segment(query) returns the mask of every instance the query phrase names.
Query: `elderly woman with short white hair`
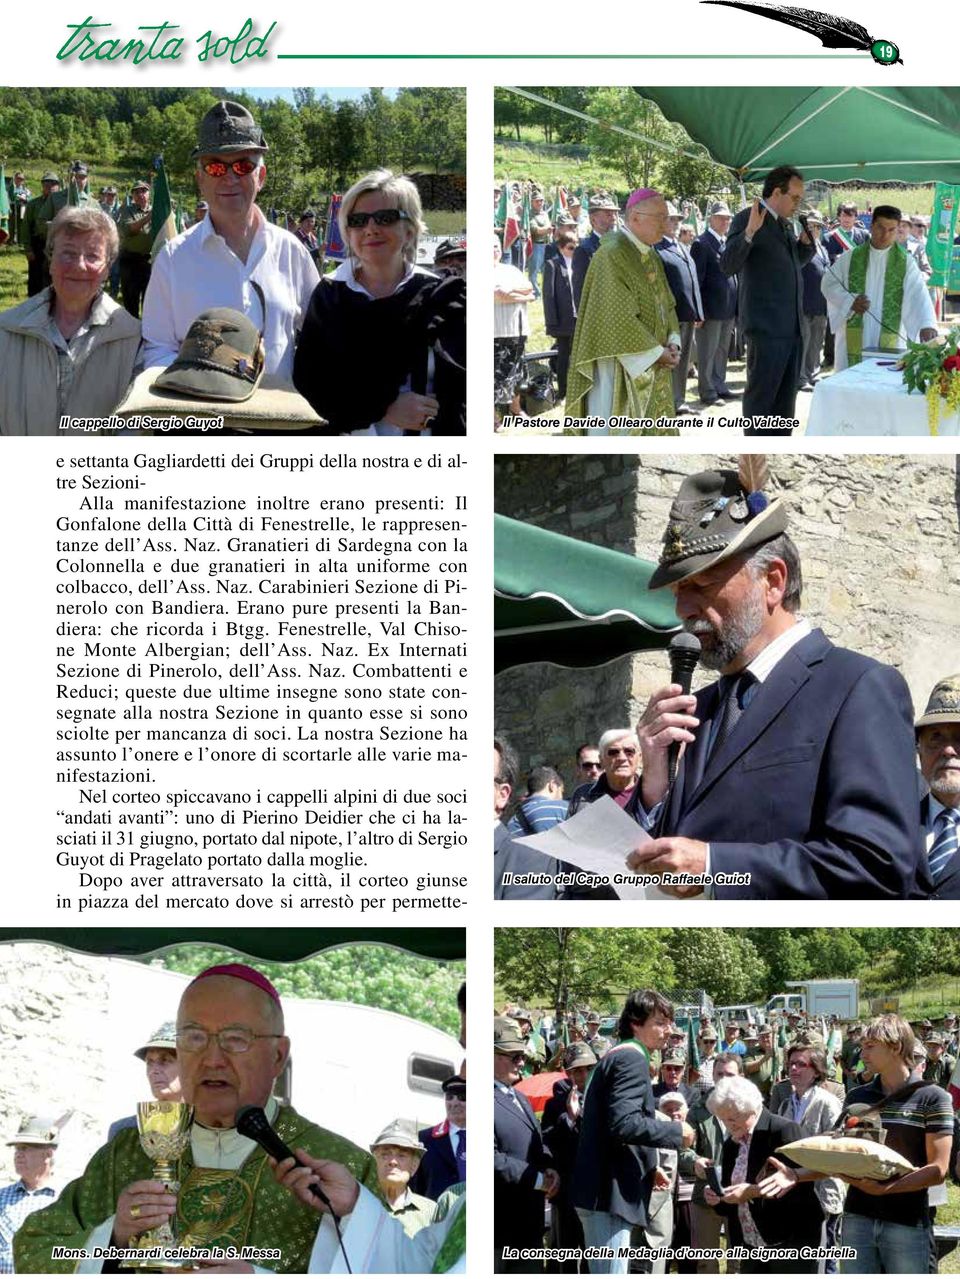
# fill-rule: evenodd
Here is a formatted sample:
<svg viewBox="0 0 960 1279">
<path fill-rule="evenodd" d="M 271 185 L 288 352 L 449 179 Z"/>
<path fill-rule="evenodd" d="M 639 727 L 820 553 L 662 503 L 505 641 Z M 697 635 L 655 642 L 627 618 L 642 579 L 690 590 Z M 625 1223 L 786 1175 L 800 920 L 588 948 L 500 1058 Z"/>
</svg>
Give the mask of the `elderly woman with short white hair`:
<svg viewBox="0 0 960 1279">
<path fill-rule="evenodd" d="M 327 423 L 326 434 L 387 435 L 459 435 L 466 430 L 466 312 L 464 279 L 439 276 L 417 264 L 417 243 L 425 230 L 419 193 L 411 179 L 378 169 L 357 181 L 343 197 L 338 221 L 348 256 L 332 275 L 322 279 L 313 294 L 296 351 L 293 384 Z"/>
<path fill-rule="evenodd" d="M 140 323 L 103 292 L 118 251 L 118 232 L 113 219 L 98 207 L 66 205 L 49 225 L 46 247 L 52 285 L 0 316 L 0 435 L 58 435 L 62 418 L 107 419 L 121 400 L 133 376 L 140 346 Z"/>
<path fill-rule="evenodd" d="M 768 1160 L 774 1158 L 778 1148 L 802 1137 L 801 1126 L 766 1109 L 759 1089 L 740 1075 L 721 1079 L 707 1099 L 707 1107 L 726 1129 L 727 1137 L 722 1148 L 721 1182 L 722 1196 L 708 1188 L 705 1192 L 706 1203 L 727 1216 L 731 1246 L 760 1249 L 796 1250 L 796 1257 L 778 1255 L 767 1260 L 761 1251 L 741 1267 L 743 1273 L 817 1273 L 818 1261 L 800 1256 L 802 1248 L 816 1249 L 820 1240 L 823 1216 L 812 1185 L 797 1186 L 788 1198 L 764 1198 L 758 1183 L 769 1173 Z"/>
</svg>

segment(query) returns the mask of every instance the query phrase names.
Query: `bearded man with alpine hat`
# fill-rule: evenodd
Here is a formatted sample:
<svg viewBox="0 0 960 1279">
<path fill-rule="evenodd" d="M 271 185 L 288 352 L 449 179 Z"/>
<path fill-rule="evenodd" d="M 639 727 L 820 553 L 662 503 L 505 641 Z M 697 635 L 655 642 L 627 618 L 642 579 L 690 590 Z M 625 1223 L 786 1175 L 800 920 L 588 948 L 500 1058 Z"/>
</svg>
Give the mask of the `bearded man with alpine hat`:
<svg viewBox="0 0 960 1279">
<path fill-rule="evenodd" d="M 94 1155 L 81 1176 L 67 1186 L 55 1203 L 29 1217 L 13 1242 L 17 1273 L 102 1272 L 103 1261 L 52 1258 L 52 1249 L 126 1248 L 134 1238 L 176 1216 L 177 1240 L 183 1246 L 279 1250 L 279 1260 L 270 1262 L 266 1272 L 305 1273 L 316 1233 L 316 1214 L 277 1186 L 263 1150 L 234 1127 L 237 1110 L 246 1105 L 261 1106 L 282 1140 L 320 1159 L 341 1162 L 375 1194 L 379 1193 L 374 1159 L 349 1141 L 306 1120 L 271 1096 L 275 1079 L 283 1072 L 290 1051 L 279 995 L 266 976 L 245 964 L 222 964 L 204 970 L 185 988 L 178 1010 L 176 1044 L 184 1101 L 195 1108 L 190 1144 L 178 1162 L 179 1196 L 154 1178 L 152 1162 L 142 1150 L 137 1129 L 123 1129 Z M 252 1273 L 255 1267 L 244 1261 L 230 1261 L 230 1271 Z"/>
<path fill-rule="evenodd" d="M 905 681 L 895 669 L 835 645 L 799 614 L 802 584 L 799 552 L 788 534 L 788 514 L 783 498 L 772 495 L 764 457 L 745 454 L 738 470 L 717 469 L 686 477 L 672 506 L 651 588 L 670 588 L 683 629 L 701 639 L 701 663 L 723 678 L 689 696 L 675 683 L 654 692 L 637 726 L 643 762 L 642 802 L 646 828 L 658 836 L 629 854 L 628 865 L 643 872 L 748 877 L 748 882 L 661 886 L 678 897 L 704 893 L 722 898 L 901 898 L 913 893 L 923 850 L 917 818 L 917 790 L 911 701 Z M 675 783 L 669 786 L 668 753 L 672 743 L 684 744 Z"/>
<path fill-rule="evenodd" d="M 926 341 L 937 336 L 936 316 L 925 280 L 912 254 L 895 241 L 902 213 L 896 207 L 883 205 L 874 210 L 869 239 L 835 258 L 822 277 L 821 290 L 827 303 L 830 327 L 835 336 L 834 369 L 838 371 L 861 361 L 865 350 L 872 349 L 893 352 L 905 351 L 908 341 Z"/>
<path fill-rule="evenodd" d="M 921 772 L 929 790 L 921 801 L 920 816 L 926 851 L 926 881 L 923 885 L 934 898 L 960 899 L 960 674 L 954 674 L 939 681 L 932 691 L 923 715 L 916 722 L 916 740 Z"/>
</svg>

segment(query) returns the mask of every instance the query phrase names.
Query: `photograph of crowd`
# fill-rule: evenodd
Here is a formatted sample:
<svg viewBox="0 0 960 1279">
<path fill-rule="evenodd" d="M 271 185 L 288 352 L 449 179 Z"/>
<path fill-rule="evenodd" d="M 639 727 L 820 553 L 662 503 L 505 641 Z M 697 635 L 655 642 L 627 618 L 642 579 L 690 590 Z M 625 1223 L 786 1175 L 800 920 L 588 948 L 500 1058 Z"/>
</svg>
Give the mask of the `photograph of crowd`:
<svg viewBox="0 0 960 1279">
<path fill-rule="evenodd" d="M 218 101 L 209 90 L 0 90 L 0 112 L 14 134 L 3 139 L 12 167 L 0 167 L 0 435 L 162 431 L 292 431 L 317 435 L 431 436 L 464 434 L 466 373 L 465 92 L 438 88 L 364 91 L 268 90 Z"/>
<path fill-rule="evenodd" d="M 948 88 L 684 87 L 500 87 L 495 93 L 494 258 L 495 426 L 497 430 L 595 436 L 680 433 L 714 425 L 744 435 L 956 435 L 960 429 L 960 344 L 957 204 L 960 178 L 960 90 Z"/>
<path fill-rule="evenodd" d="M 542 455 L 495 459 L 495 897 L 502 898 L 618 896 L 643 885 L 677 898 L 957 898 L 960 888 L 960 691 L 956 639 L 959 592 L 957 457 L 779 455 L 550 457 Z"/>
<path fill-rule="evenodd" d="M 497 930 L 495 944 L 494 1097 L 495 1270 L 506 1273 L 918 1274 L 954 1272 L 960 1217 L 960 1037 L 960 936 L 955 929 L 844 928 L 639 929 L 525 928 Z"/>
<path fill-rule="evenodd" d="M 0 1044 L 15 1067 L 0 1081 L 0 1112 L 11 1173 L 0 1187 L 0 1272 L 46 1274 L 206 1268 L 241 1273 L 389 1273 L 462 1269 L 465 1246 L 466 1109 L 464 931 L 381 930 L 383 941 L 345 940 L 345 930 L 294 930 L 299 936 L 270 937 L 267 930 L 197 931 L 159 941 L 146 931 L 58 930 L 60 941 L 0 939 Z M 359 1052 L 358 1045 L 376 1043 L 376 1053 Z"/>
</svg>

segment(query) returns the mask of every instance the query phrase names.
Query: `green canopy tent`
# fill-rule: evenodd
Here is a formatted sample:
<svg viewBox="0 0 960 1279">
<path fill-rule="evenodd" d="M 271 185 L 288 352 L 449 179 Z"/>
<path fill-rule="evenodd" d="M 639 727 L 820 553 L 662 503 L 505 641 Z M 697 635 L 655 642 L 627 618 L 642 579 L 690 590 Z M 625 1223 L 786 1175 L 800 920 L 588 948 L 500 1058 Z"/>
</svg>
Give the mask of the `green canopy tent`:
<svg viewBox="0 0 960 1279">
<path fill-rule="evenodd" d="M 597 666 L 627 653 L 665 647 L 679 627 L 669 591 L 649 591 L 649 583 L 655 564 L 502 516 L 495 515 L 495 667 L 498 672 L 527 662 L 546 661 L 569 667 Z"/>
<path fill-rule="evenodd" d="M 462 959 L 465 955 L 465 931 L 461 929 L 355 927 L 351 928 L 224 928 L 40 928 L 0 929 L 0 943 L 47 942 L 85 953 L 132 957 L 147 957 L 170 947 L 192 942 L 207 945 L 216 945 L 235 950 L 253 960 L 290 962 L 310 957 L 333 947 L 357 943 L 390 945 L 429 959 L 442 960 Z"/>
<path fill-rule="evenodd" d="M 655 102 L 668 120 L 676 122 L 708 150 L 713 160 L 732 170 L 741 183 L 757 181 L 777 165 L 789 164 L 799 169 L 807 181 L 818 180 L 835 184 L 853 182 L 960 183 L 960 89 L 916 87 L 683 87 L 637 87 L 638 94 Z"/>
</svg>

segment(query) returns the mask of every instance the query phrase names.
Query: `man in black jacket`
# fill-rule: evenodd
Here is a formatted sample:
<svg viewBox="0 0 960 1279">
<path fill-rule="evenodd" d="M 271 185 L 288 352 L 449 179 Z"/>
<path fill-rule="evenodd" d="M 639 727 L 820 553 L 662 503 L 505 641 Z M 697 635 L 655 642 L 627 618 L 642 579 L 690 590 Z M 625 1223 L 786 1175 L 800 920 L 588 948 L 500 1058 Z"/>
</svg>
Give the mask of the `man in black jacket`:
<svg viewBox="0 0 960 1279">
<path fill-rule="evenodd" d="M 917 746 L 922 776 L 930 791 L 921 800 L 920 814 L 927 852 L 923 887 L 935 898 L 960 899 L 960 673 L 939 680 L 932 691 L 923 715 L 916 722 Z"/>
<path fill-rule="evenodd" d="M 673 372 L 674 407 L 676 416 L 689 415 L 692 411 L 686 400 L 686 388 L 695 329 L 699 329 L 704 319 L 697 269 L 689 249 L 678 241 L 677 236 L 681 220 L 680 212 L 668 201 L 667 231 L 664 237 L 654 245 L 663 265 L 668 284 L 673 295 L 680 327 L 681 344 L 679 361 Z"/>
<path fill-rule="evenodd" d="M 736 278 L 724 275 L 720 263 L 732 217 L 728 206 L 720 201 L 710 207 L 707 227 L 691 246 L 690 252 L 697 270 L 704 320 L 696 334 L 698 393 L 701 403 L 722 405 L 735 394 L 726 382 L 727 361 L 731 335 L 737 312 L 738 287 Z"/>
<path fill-rule="evenodd" d="M 583 1225 L 586 1246 L 613 1248 L 614 1258 L 590 1260 L 591 1273 L 627 1274 L 629 1259 L 615 1254 L 629 1246 L 631 1227 L 647 1225 L 647 1211 L 658 1165 L 658 1149 L 677 1150 L 694 1145 L 695 1132 L 687 1123 L 657 1120 L 649 1069 L 649 1055 L 665 1045 L 673 1016 L 673 1005 L 660 993 L 650 989 L 631 992 L 621 1013 L 618 1044 L 607 1052 L 595 1068 L 586 1095 L 571 1196 Z"/>
<path fill-rule="evenodd" d="M 575 1207 L 571 1200 L 571 1183 L 581 1131 L 583 1093 L 598 1059 L 589 1046 L 583 1042 L 570 1044 L 563 1054 L 564 1077 L 554 1084 L 552 1097 L 545 1104 L 541 1122 L 544 1139 L 549 1148 L 560 1179 L 560 1191 L 551 1203 L 551 1222 L 549 1245 L 556 1248 L 576 1249 L 584 1246 L 583 1230 Z M 560 1273 L 579 1273 L 580 1262 L 571 1260 L 559 1263 Z"/>
<path fill-rule="evenodd" d="M 743 399 L 743 415 L 751 419 L 768 415 L 794 419 L 802 349 L 803 284 L 801 269 L 815 251 L 811 239 L 804 231 L 798 242 L 790 223 L 805 193 L 803 176 L 795 169 L 783 165 L 768 173 L 762 188 L 762 197 L 734 217 L 721 260 L 721 269 L 728 275 L 740 275 L 740 321 L 747 343 L 747 384 Z M 744 433 L 783 436 L 784 431 L 775 425 L 749 425 Z"/>
<path fill-rule="evenodd" d="M 543 1268 L 529 1259 L 504 1257 L 504 1249 L 521 1251 L 543 1247 L 545 1198 L 554 1198 L 560 1187 L 560 1177 L 552 1165 L 551 1154 L 544 1144 L 539 1125 L 527 1098 L 514 1087 L 521 1079 L 526 1045 L 517 1022 L 511 1017 L 494 1018 L 494 1173 L 495 1177 L 494 1216 L 495 1271 L 499 1273 L 533 1273 Z"/>
</svg>

